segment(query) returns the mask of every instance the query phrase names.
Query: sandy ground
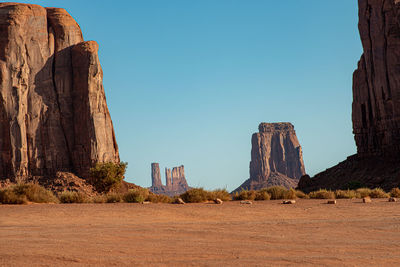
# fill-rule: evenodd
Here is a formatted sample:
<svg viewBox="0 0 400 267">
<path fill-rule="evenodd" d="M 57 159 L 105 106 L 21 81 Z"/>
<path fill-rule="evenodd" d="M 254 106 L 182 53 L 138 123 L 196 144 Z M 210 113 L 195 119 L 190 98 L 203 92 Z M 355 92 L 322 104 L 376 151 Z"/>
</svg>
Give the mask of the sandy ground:
<svg viewBox="0 0 400 267">
<path fill-rule="evenodd" d="M 339 200 L 337 205 L 326 205 L 324 200 L 300 200 L 294 205 L 282 205 L 280 201 L 256 202 L 252 205 L 242 205 L 238 202 L 224 203 L 223 205 L 201 204 L 174 205 L 170 204 L 88 204 L 54 205 L 42 204 L 18 206 L 0 205 L 0 266 L 78 266 L 82 265 L 105 266 L 115 265 L 146 266 L 297 266 L 400 266 L 400 203 L 390 203 L 385 200 L 375 200 L 370 204 L 364 204 L 359 200 Z"/>
</svg>

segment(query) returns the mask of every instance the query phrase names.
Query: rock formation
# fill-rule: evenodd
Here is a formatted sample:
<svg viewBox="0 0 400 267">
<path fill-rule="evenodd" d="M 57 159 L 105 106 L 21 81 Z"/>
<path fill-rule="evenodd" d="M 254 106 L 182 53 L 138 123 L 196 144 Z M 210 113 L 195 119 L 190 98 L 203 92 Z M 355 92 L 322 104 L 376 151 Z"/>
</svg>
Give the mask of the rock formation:
<svg viewBox="0 0 400 267">
<path fill-rule="evenodd" d="M 158 187 L 156 188 L 162 187 L 161 177 L 159 165 L 158 163 L 152 163 L 151 165 L 152 171 L 152 175 L 151 173 L 152 179 L 152 187 Z"/>
<path fill-rule="evenodd" d="M 166 181 L 166 185 L 162 185 L 161 179 L 159 165 L 158 163 L 152 163 L 152 186 L 148 189 L 152 192 L 156 194 L 163 194 L 167 195 L 172 196 L 178 195 L 183 193 L 190 189 L 187 183 L 184 171 L 184 166 L 174 167 L 171 174 L 171 169 L 166 168 L 165 171 Z"/>
<path fill-rule="evenodd" d="M 73 18 L 63 9 L 55 8 L 44 8 L 38 5 L 11 3 L 0 3 L 0 179 L 24 179 L 30 176 L 52 176 L 58 171 L 69 171 L 81 177 L 87 177 L 89 168 L 98 162 L 119 162 L 119 154 L 112 123 L 106 102 L 102 81 L 103 75 L 98 56 L 98 45 L 95 41 L 84 42 L 80 28 Z"/>
<path fill-rule="evenodd" d="M 379 186 L 388 189 L 399 186 L 400 180 L 400 87 L 400 0 L 359 0 L 359 30 L 364 53 L 358 63 L 358 67 L 353 76 L 353 100 L 352 111 L 353 131 L 357 148 L 357 155 L 352 156 L 340 164 L 317 175 L 312 180 L 305 176 L 299 184 L 300 189 L 307 191 L 322 187 L 333 188 L 346 188 L 356 183 L 371 187 Z"/>
<path fill-rule="evenodd" d="M 278 185 L 289 188 L 297 186 L 298 181 L 305 173 L 305 169 L 302 157 L 302 150 L 295 132 L 294 127 L 291 123 L 261 123 L 259 126 L 259 132 L 252 135 L 252 143 L 250 169 L 250 178 L 234 191 L 239 191 L 242 189 L 253 189 L 257 190 L 271 186 Z"/>
</svg>

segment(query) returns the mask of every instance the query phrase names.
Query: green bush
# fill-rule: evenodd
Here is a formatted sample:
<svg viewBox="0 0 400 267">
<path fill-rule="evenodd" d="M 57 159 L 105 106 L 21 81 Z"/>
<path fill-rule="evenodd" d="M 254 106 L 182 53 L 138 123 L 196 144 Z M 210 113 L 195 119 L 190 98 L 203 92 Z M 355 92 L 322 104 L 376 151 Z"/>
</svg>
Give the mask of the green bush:
<svg viewBox="0 0 400 267">
<path fill-rule="evenodd" d="M 335 199 L 335 193 L 332 191 L 324 189 L 320 189 L 320 190 L 312 192 L 309 193 L 309 197 L 312 199 Z"/>
<path fill-rule="evenodd" d="M 180 195 L 180 198 L 186 203 L 199 203 L 204 202 L 208 200 L 209 193 L 202 188 L 193 188 L 195 189 L 191 189 L 184 193 Z"/>
<path fill-rule="evenodd" d="M 209 191 L 208 194 L 208 200 L 213 200 L 217 199 L 217 198 L 222 200 L 223 201 L 228 201 L 232 200 L 232 197 L 226 189 L 215 189 L 217 190 Z"/>
<path fill-rule="evenodd" d="M 86 203 L 88 202 L 88 198 L 84 194 L 80 192 L 70 191 L 63 191 L 59 196 L 60 202 L 63 203 L 67 204 L 76 203 Z"/>
<path fill-rule="evenodd" d="M 112 192 L 110 193 L 109 193 L 105 195 L 106 203 L 118 203 L 123 202 L 123 195 L 122 195 L 118 193 Z"/>
<path fill-rule="evenodd" d="M 359 198 L 363 198 L 365 197 L 370 196 L 370 195 L 372 191 L 371 189 L 367 188 L 360 188 L 356 190 L 357 196 Z"/>
<path fill-rule="evenodd" d="M 286 199 L 288 195 L 288 191 L 290 191 L 284 187 L 280 186 L 273 186 L 266 189 L 267 191 L 270 195 L 272 200 Z"/>
<path fill-rule="evenodd" d="M 173 201 L 174 200 L 170 197 L 166 195 L 158 194 L 149 194 L 149 195 L 146 200 L 153 203 L 172 203 Z"/>
<path fill-rule="evenodd" d="M 389 196 L 390 195 L 386 193 L 383 189 L 379 188 L 376 188 L 372 190 L 370 196 L 372 198 L 388 198 Z"/>
<path fill-rule="evenodd" d="M 148 198 L 149 194 L 149 193 L 148 189 L 142 188 L 134 188 L 136 189 L 131 189 L 127 192 L 129 193 L 124 194 L 123 199 L 125 202 L 132 203 L 142 203 Z"/>
<path fill-rule="evenodd" d="M 91 182 L 98 192 L 109 192 L 113 188 L 115 188 L 120 185 L 124 177 L 125 172 L 128 164 L 123 162 L 117 163 L 107 162 L 109 163 L 97 163 L 94 167 L 90 169 L 90 180 Z"/>
<path fill-rule="evenodd" d="M 335 193 L 335 197 L 338 199 L 352 199 L 357 198 L 357 194 L 355 190 L 336 190 Z"/>
<path fill-rule="evenodd" d="M 391 197 L 400 198 L 400 189 L 398 188 L 393 188 L 390 193 L 390 195 Z"/>
<path fill-rule="evenodd" d="M 261 189 L 263 190 L 258 190 L 256 193 L 255 199 L 256 201 L 269 200 L 271 199 L 271 195 L 268 193 L 266 189 Z"/>
<path fill-rule="evenodd" d="M 28 200 L 27 199 L 25 195 L 19 195 L 17 194 L 13 191 L 9 189 L 2 189 L 4 190 L 0 190 L 0 203 L 5 204 L 26 204 Z"/>
</svg>

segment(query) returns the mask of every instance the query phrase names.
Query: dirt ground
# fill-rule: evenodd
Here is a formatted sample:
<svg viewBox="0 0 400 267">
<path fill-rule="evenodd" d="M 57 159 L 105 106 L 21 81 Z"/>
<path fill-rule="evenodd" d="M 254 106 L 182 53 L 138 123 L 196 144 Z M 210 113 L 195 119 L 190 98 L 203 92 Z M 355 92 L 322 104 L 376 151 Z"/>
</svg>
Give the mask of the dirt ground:
<svg viewBox="0 0 400 267">
<path fill-rule="evenodd" d="M 323 266 L 400 266 L 400 203 L 389 203 L 386 199 L 363 205 L 360 200 L 339 200 L 337 205 L 326 205 L 324 200 L 299 200 L 295 205 L 282 205 L 280 201 L 256 202 L 252 205 L 244 205 L 237 202 L 224 203 L 223 205 L 207 204 L 189 204 L 183 205 L 161 204 L 84 204 L 56 205 L 40 204 L 17 206 L 0 205 L 0 266 L 78 266 L 82 265 L 103 266 L 154 266 Z"/>
</svg>

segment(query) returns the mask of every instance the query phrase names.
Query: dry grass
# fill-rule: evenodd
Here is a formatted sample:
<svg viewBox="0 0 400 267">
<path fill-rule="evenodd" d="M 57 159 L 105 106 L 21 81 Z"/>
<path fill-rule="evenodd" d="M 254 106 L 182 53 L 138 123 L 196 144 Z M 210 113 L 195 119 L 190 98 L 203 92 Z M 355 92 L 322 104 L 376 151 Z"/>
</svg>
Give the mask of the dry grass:
<svg viewBox="0 0 400 267">
<path fill-rule="evenodd" d="M 146 200 L 153 203 L 172 203 L 173 201 L 174 200 L 170 197 L 166 195 L 158 194 L 149 194 L 149 195 Z"/>
<path fill-rule="evenodd" d="M 357 196 L 359 198 L 363 198 L 369 196 L 370 196 L 372 190 L 368 188 L 360 188 L 356 190 Z"/>
<path fill-rule="evenodd" d="M 256 196 L 257 196 L 257 192 L 254 190 L 243 190 L 239 192 L 236 192 L 234 196 L 233 197 L 234 200 L 255 200 Z"/>
<path fill-rule="evenodd" d="M 209 200 L 209 192 L 208 192 L 202 188 L 193 188 L 195 189 L 191 189 L 184 193 L 179 196 L 185 203 L 200 203 L 205 202 Z"/>
<path fill-rule="evenodd" d="M 91 201 L 87 198 L 87 196 L 80 192 L 70 191 L 63 191 L 59 196 L 60 202 L 65 204 L 80 203 L 87 203 Z"/>
<path fill-rule="evenodd" d="M 354 190 L 336 190 L 335 193 L 335 197 L 338 199 L 352 199 L 357 198 L 357 192 Z"/>
<path fill-rule="evenodd" d="M 271 199 L 274 200 L 285 199 L 289 197 L 288 194 L 289 190 L 284 187 L 280 186 L 274 186 L 266 189 L 269 194 L 271 195 Z"/>
<path fill-rule="evenodd" d="M 398 188 L 393 188 L 390 193 L 390 195 L 391 197 L 400 198 L 400 189 Z"/>
<path fill-rule="evenodd" d="M 320 189 L 320 190 L 312 192 L 309 193 L 309 198 L 314 199 L 335 199 L 335 193 L 332 191 L 324 189 Z"/>
<path fill-rule="evenodd" d="M 28 202 L 41 203 L 58 203 L 58 199 L 52 192 L 37 184 L 17 184 L 5 189 L 0 191 L 0 203 L 7 204 L 24 204 Z"/>
<path fill-rule="evenodd" d="M 232 199 L 232 197 L 230 193 L 225 189 L 215 189 L 217 190 L 209 191 L 208 194 L 208 200 L 213 200 L 217 199 L 217 198 L 222 200 L 223 201 L 231 201 Z"/>
<path fill-rule="evenodd" d="M 391 196 L 382 189 L 380 188 L 376 188 L 372 190 L 369 196 L 372 198 L 388 198 Z"/>
<path fill-rule="evenodd" d="M 268 193 L 266 189 L 263 189 L 256 192 L 255 200 L 258 201 L 269 200 L 271 199 L 271 195 Z"/>
<path fill-rule="evenodd" d="M 133 189 L 130 189 L 127 193 L 123 195 L 123 200 L 128 203 L 143 203 L 149 196 L 149 190 L 144 188 L 137 188 Z"/>
<path fill-rule="evenodd" d="M 108 203 L 119 203 L 123 202 L 123 195 L 122 195 L 118 193 L 112 192 L 105 194 L 105 202 Z"/>
</svg>

